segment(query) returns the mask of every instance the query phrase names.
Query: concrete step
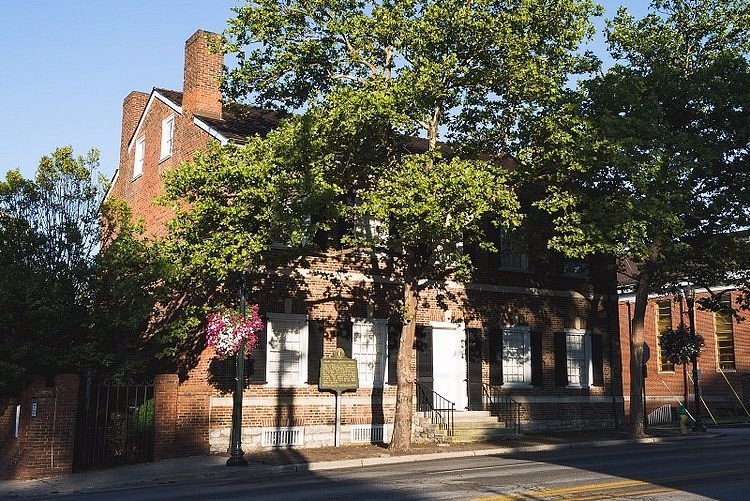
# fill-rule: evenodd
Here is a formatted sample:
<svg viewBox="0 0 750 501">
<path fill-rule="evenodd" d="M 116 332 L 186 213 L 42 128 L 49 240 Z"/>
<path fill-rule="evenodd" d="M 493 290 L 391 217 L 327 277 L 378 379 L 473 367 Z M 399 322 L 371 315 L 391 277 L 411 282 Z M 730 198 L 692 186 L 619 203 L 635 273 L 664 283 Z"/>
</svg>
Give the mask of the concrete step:
<svg viewBox="0 0 750 501">
<path fill-rule="evenodd" d="M 478 418 L 474 420 L 470 421 L 464 420 L 454 420 L 454 427 L 457 428 L 487 427 L 493 427 L 498 425 L 499 421 L 497 417 L 485 417 L 483 418 Z"/>
<path fill-rule="evenodd" d="M 454 414 L 454 422 L 472 422 L 476 420 L 480 420 L 488 418 L 497 419 L 491 415 L 489 411 L 455 411 Z"/>
<path fill-rule="evenodd" d="M 514 436 L 514 430 L 506 427 L 504 422 L 500 421 L 498 417 L 492 416 L 486 411 L 461 411 L 454 413 L 453 428 L 454 432 L 453 436 L 448 436 L 447 431 L 439 429 L 438 425 L 431 424 L 429 418 L 420 415 L 417 418 L 420 425 L 430 430 L 434 437 L 440 441 L 449 442 L 477 442 L 507 438 Z"/>
<path fill-rule="evenodd" d="M 454 430 L 454 435 L 450 437 L 446 437 L 446 441 L 457 442 L 479 442 L 514 437 L 513 429 L 503 428 L 484 429 L 480 429 L 472 431 L 464 430 Z"/>
</svg>

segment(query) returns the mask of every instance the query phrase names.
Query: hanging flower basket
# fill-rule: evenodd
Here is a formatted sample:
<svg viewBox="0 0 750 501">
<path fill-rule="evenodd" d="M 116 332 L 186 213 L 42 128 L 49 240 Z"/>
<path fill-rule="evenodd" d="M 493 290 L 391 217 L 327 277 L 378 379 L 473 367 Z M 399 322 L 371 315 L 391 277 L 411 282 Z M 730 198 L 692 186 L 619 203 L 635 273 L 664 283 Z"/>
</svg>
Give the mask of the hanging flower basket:
<svg viewBox="0 0 750 501">
<path fill-rule="evenodd" d="M 251 309 L 251 313 L 244 316 L 235 310 L 223 309 L 209 314 L 207 321 L 207 344 L 215 349 L 217 357 L 223 359 L 236 355 L 244 345 L 244 353 L 246 357 L 252 348 L 257 344 L 258 338 L 257 333 L 263 329 L 263 323 L 258 314 L 258 305 L 254 304 Z"/>
<path fill-rule="evenodd" d="M 676 364 L 682 364 L 691 361 L 693 357 L 697 357 L 705 343 L 703 337 L 699 334 L 693 335 L 686 326 L 681 325 L 674 329 L 668 329 L 659 336 L 659 344 L 664 354 L 669 361 Z"/>
</svg>

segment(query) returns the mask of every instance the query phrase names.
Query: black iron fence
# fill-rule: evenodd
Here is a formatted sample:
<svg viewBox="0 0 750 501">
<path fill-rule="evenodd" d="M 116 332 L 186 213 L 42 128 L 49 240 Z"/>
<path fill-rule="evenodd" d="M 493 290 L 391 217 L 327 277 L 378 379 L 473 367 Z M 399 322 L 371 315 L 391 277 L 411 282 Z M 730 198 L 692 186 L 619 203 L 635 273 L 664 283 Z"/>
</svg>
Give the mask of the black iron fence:
<svg viewBox="0 0 750 501">
<path fill-rule="evenodd" d="M 153 457 L 154 441 L 154 424 L 155 410 L 153 382 L 136 383 L 131 381 L 104 381 L 94 385 L 90 378 L 84 380 L 79 405 L 74 456 L 74 469 L 78 471 L 88 469 L 100 468 L 151 461 Z"/>
</svg>

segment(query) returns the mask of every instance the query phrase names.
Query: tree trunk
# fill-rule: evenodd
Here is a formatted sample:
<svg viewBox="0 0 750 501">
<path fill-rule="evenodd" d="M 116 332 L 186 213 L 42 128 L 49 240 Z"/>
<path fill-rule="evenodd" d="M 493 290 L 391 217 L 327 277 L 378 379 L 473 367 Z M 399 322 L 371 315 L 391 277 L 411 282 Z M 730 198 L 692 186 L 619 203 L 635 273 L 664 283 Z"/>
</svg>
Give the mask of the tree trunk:
<svg viewBox="0 0 750 501">
<path fill-rule="evenodd" d="M 630 438 L 640 438 L 644 436 L 644 412 L 643 391 L 644 387 L 643 370 L 643 351 L 645 315 L 650 285 L 650 279 L 652 262 L 648 261 L 644 266 L 638 278 L 635 301 L 630 342 L 630 413 L 629 434 Z"/>
<path fill-rule="evenodd" d="M 414 378 L 412 368 L 412 363 L 414 348 L 418 291 L 415 283 L 407 281 L 404 287 L 404 305 L 405 309 L 403 326 L 400 338 L 396 372 L 397 378 L 397 390 L 393 437 L 389 448 L 395 450 L 410 450 L 412 433 Z"/>
</svg>

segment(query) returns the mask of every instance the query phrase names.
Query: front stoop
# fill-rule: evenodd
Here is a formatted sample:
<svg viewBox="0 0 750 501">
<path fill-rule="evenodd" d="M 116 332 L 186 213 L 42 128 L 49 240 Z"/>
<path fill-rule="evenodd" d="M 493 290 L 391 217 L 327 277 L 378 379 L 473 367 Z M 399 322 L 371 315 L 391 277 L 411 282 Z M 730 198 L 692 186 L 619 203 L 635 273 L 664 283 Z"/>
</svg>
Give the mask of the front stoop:
<svg viewBox="0 0 750 501">
<path fill-rule="evenodd" d="M 446 430 L 442 430 L 436 425 L 431 424 L 428 418 L 418 416 L 418 423 L 423 429 L 428 430 L 427 436 L 432 437 L 438 442 L 480 442 L 511 438 L 515 437 L 514 430 L 506 427 L 505 423 L 499 420 L 497 416 L 492 416 L 489 411 L 456 411 L 454 415 L 454 435 L 449 437 Z"/>
</svg>

